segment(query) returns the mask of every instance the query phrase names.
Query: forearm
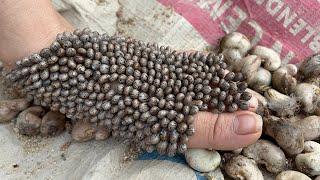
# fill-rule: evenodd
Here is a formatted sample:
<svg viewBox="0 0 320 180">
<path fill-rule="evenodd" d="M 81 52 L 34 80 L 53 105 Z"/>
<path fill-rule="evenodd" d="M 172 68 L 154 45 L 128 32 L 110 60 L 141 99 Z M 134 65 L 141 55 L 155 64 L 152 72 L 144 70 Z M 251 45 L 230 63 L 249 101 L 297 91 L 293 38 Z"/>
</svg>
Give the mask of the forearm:
<svg viewBox="0 0 320 180">
<path fill-rule="evenodd" d="M 57 33 L 73 29 L 71 25 L 56 12 L 51 3 L 50 0 L 1 0 L 0 3 L 0 58 L 3 60 L 5 67 L 12 67 L 15 61 L 34 52 L 38 51 L 44 47 L 48 46 L 54 39 Z"/>
</svg>

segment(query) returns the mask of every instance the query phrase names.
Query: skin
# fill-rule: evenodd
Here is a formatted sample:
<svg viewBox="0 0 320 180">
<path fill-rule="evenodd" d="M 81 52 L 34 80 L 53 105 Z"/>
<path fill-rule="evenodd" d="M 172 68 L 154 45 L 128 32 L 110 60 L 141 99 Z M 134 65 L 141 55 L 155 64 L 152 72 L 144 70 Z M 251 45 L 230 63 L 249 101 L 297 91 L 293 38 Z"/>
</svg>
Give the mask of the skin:
<svg viewBox="0 0 320 180">
<path fill-rule="evenodd" d="M 53 7 L 49 0 L 22 0 L 0 0 L 0 58 L 4 62 L 4 66 L 8 69 L 12 68 L 16 60 L 22 58 L 40 50 L 50 44 L 58 33 L 65 31 L 71 31 L 74 29 Z M 250 109 L 247 111 L 240 111 L 233 113 L 214 114 L 209 112 L 199 112 L 195 117 L 195 125 L 196 133 L 189 139 L 188 148 L 210 148 L 218 150 L 232 150 L 249 145 L 257 141 L 261 134 L 262 128 L 262 121 L 261 117 L 254 113 L 258 105 L 257 99 L 253 97 L 250 102 Z"/>
</svg>

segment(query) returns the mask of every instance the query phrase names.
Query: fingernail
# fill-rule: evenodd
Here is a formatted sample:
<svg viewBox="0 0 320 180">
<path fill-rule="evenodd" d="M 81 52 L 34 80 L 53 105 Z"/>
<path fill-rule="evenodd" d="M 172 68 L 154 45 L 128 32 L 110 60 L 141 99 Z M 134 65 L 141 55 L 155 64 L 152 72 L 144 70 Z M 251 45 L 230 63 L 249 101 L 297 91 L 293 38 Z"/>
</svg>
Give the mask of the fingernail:
<svg viewBox="0 0 320 180">
<path fill-rule="evenodd" d="M 244 135 L 256 133 L 262 130 L 263 122 L 261 116 L 257 115 L 246 114 L 242 114 L 237 116 L 236 117 L 234 123 L 234 129 L 236 134 L 240 135 Z"/>
</svg>

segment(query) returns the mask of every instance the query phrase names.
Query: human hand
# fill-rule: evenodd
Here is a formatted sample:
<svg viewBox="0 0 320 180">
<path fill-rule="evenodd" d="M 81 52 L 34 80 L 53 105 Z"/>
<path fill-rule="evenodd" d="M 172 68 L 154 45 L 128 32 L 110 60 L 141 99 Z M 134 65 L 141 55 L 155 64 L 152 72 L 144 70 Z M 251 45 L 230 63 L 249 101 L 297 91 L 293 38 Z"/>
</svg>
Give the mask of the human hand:
<svg viewBox="0 0 320 180">
<path fill-rule="evenodd" d="M 5 68 L 12 68 L 16 60 L 22 58 L 40 50 L 44 47 L 49 46 L 57 34 L 64 31 L 72 31 L 73 28 L 53 7 L 50 0 L 40 0 L 42 1 L 34 0 L 0 0 L 0 57 L 3 61 Z"/>
<path fill-rule="evenodd" d="M 57 33 L 65 31 L 72 31 L 72 26 L 55 11 L 49 0 L 38 1 L 34 0 L 17 1 L 15 0 L 4 0 L 1 5 L 0 10 L 0 35 L 0 58 L 4 60 L 4 64 L 8 67 L 13 66 L 14 61 L 38 51 L 44 47 L 48 46 L 54 39 Z M 195 117 L 195 134 L 189 139 L 188 148 L 212 148 L 218 150 L 231 150 L 246 146 L 254 142 L 260 137 L 262 129 L 262 118 L 254 113 L 258 105 L 257 98 L 252 98 L 250 102 L 250 109 L 247 111 L 240 111 L 233 113 L 214 114 L 209 112 L 199 112 Z"/>
</svg>

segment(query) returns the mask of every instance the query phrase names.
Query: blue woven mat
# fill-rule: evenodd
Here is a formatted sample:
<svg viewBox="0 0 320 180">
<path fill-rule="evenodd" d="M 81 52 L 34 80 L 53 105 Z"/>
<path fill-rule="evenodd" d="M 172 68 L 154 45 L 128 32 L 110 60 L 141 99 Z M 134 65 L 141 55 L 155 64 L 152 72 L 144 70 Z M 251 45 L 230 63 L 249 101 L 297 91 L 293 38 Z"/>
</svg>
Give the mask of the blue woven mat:
<svg viewBox="0 0 320 180">
<path fill-rule="evenodd" d="M 188 166 L 184 156 L 180 154 L 173 157 L 169 157 L 165 155 L 161 155 L 156 152 L 148 153 L 146 152 L 142 154 L 138 157 L 138 160 L 155 160 L 168 161 L 176 163 L 183 164 L 187 166 Z M 197 178 L 197 180 L 206 180 L 207 178 L 199 173 L 198 171 L 194 171 L 195 174 Z"/>
</svg>

